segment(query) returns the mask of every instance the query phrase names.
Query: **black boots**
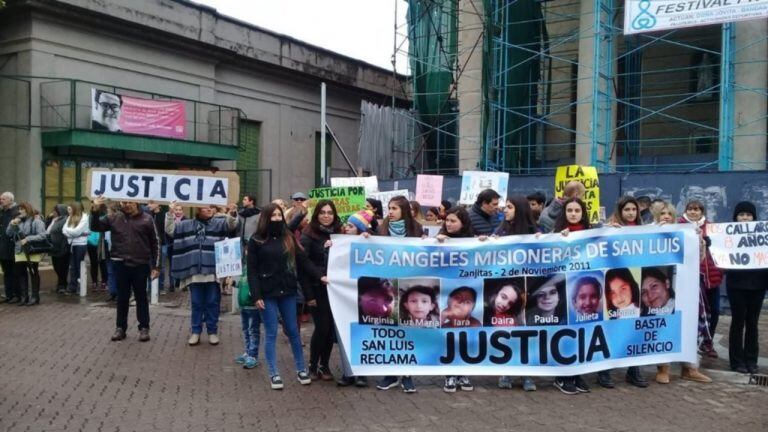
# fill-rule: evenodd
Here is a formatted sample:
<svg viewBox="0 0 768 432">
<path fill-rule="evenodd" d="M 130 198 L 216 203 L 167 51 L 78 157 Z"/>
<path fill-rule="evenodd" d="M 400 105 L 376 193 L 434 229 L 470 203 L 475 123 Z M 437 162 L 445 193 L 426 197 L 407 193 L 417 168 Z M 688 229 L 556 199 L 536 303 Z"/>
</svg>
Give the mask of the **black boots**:
<svg viewBox="0 0 768 432">
<path fill-rule="evenodd" d="M 641 373 L 639 367 L 628 367 L 626 375 L 626 382 L 637 387 L 643 388 L 648 387 L 648 383 Z"/>
<path fill-rule="evenodd" d="M 111 338 L 111 341 L 118 341 L 122 340 L 126 338 L 126 333 L 124 329 L 118 327 L 115 332 Z"/>
</svg>

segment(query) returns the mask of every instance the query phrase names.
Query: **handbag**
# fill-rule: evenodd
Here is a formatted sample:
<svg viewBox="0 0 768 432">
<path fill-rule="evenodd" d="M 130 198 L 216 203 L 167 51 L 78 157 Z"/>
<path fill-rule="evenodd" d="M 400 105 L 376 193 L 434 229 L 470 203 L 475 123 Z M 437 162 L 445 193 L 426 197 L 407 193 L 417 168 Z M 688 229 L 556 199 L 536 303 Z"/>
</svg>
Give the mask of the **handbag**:
<svg viewBox="0 0 768 432">
<path fill-rule="evenodd" d="M 43 254 L 50 253 L 53 249 L 53 245 L 48 236 L 46 235 L 44 238 L 36 240 L 31 240 L 21 246 L 22 251 L 27 255 Z"/>
</svg>

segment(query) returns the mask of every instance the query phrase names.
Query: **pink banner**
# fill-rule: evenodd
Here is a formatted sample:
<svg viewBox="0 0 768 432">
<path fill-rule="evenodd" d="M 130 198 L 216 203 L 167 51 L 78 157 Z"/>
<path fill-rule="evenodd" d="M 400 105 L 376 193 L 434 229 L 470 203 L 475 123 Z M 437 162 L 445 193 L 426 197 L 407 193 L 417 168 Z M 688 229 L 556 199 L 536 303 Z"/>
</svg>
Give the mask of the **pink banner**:
<svg viewBox="0 0 768 432">
<path fill-rule="evenodd" d="M 415 199 L 422 205 L 433 207 L 437 207 L 441 206 L 442 194 L 443 176 L 437 175 L 417 175 Z"/>
<path fill-rule="evenodd" d="M 186 138 L 185 127 L 185 102 L 152 100 L 117 95 L 92 89 L 92 128 L 96 130 L 107 130 L 113 132 L 156 136 L 182 139 Z"/>
</svg>

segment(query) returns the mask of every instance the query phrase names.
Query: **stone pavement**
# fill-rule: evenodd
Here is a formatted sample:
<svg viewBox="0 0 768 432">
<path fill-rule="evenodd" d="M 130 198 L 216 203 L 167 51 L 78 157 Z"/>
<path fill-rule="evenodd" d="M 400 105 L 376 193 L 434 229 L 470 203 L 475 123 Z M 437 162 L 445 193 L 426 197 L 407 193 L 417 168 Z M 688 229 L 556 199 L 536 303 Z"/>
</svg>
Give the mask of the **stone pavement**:
<svg viewBox="0 0 768 432">
<path fill-rule="evenodd" d="M 223 314 L 220 328 L 221 344 L 213 347 L 204 342 L 196 347 L 187 347 L 188 311 L 184 306 L 185 296 L 163 296 L 164 305 L 152 307 L 152 341 L 139 344 L 135 327 L 130 329 L 127 340 L 115 344 L 108 340 L 114 329 L 114 310 L 94 296 L 84 300 L 47 294 L 38 308 L 0 304 L 0 431 L 281 431 L 472 431 L 495 430 L 578 431 L 768 431 L 768 388 L 746 384 L 746 376 L 710 369 L 705 371 L 717 380 L 708 386 L 675 379 L 667 386 L 652 384 L 647 390 L 637 389 L 621 382 L 615 390 L 593 389 L 592 394 L 565 396 L 551 386 L 551 379 L 536 378 L 540 391 L 498 390 L 492 377 L 475 377 L 476 391 L 444 394 L 440 377 L 417 378 L 418 393 L 407 395 L 396 389 L 381 392 L 375 389 L 339 388 L 332 382 L 317 382 L 303 388 L 290 372 L 292 363 L 285 337 L 279 336 L 279 360 L 287 388 L 280 392 L 270 390 L 264 364 L 249 372 L 234 364 L 233 359 L 241 350 L 239 316 Z M 302 328 L 302 338 L 308 343 L 312 325 Z M 650 379 L 655 369 L 649 366 L 643 370 Z M 767 319 L 763 318 L 763 336 L 768 335 Z M 722 369 L 722 359 L 707 365 Z M 614 371 L 614 377 L 618 382 L 624 371 Z M 721 330 L 727 330 L 727 319 L 722 320 Z M 136 322 L 131 308 L 131 327 Z"/>
</svg>

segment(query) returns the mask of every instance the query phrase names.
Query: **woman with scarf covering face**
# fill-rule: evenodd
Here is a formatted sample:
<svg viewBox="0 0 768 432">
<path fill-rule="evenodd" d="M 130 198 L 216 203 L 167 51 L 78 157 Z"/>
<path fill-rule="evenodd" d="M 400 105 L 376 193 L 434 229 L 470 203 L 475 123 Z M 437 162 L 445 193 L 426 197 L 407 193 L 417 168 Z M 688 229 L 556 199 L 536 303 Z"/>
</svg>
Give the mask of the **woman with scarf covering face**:
<svg viewBox="0 0 768 432">
<path fill-rule="evenodd" d="M 265 355 L 269 370 L 271 388 L 276 390 L 283 389 L 283 381 L 278 371 L 277 362 L 276 343 L 279 313 L 290 342 L 297 378 L 302 385 L 311 384 L 311 378 L 306 368 L 297 323 L 296 309 L 299 277 L 302 276 L 302 286 L 308 286 L 319 281 L 326 285 L 327 280 L 310 261 L 295 239 L 292 233 L 287 229 L 282 209 L 273 203 L 264 208 L 255 233 L 249 240 L 247 260 L 249 288 L 256 307 L 261 309 L 265 330 Z"/>
<path fill-rule="evenodd" d="M 512 196 L 506 199 L 506 204 L 503 210 L 504 219 L 494 233 L 495 236 L 525 235 L 536 233 L 537 229 L 528 200 L 524 197 L 520 196 Z M 498 387 L 504 389 L 511 389 L 513 384 L 512 382 L 513 376 L 500 376 L 498 382 Z M 536 387 L 535 383 L 531 377 L 523 376 L 521 380 L 524 391 L 535 391 Z"/>
<path fill-rule="evenodd" d="M 703 311 L 699 318 L 699 352 L 711 358 L 718 358 L 712 341 L 719 317 L 720 306 L 719 287 L 722 280 L 722 273 L 716 266 L 708 250 L 709 240 L 706 230 L 708 222 L 706 216 L 706 210 L 704 204 L 697 200 L 691 200 L 686 205 L 685 212 L 678 222 L 683 223 L 692 223 L 696 226 L 704 244 L 703 248 L 705 252 L 704 256 L 700 263 L 700 288 L 701 296 L 700 307 Z"/>
<path fill-rule="evenodd" d="M 313 379 L 330 381 L 334 378 L 329 367 L 329 362 L 335 339 L 334 330 L 335 326 L 330 306 L 327 287 L 318 281 L 305 287 L 307 305 L 312 306 L 312 312 L 314 327 L 310 345 L 309 372 Z M 327 275 L 328 257 L 329 247 L 331 246 L 330 235 L 341 233 L 342 224 L 332 200 L 320 200 L 315 206 L 309 225 L 304 229 L 300 242 L 306 254 L 322 275 Z"/>
<path fill-rule="evenodd" d="M 760 313 L 768 284 L 768 270 L 764 269 L 754 270 L 726 270 L 727 285 L 727 292 L 732 314 L 732 320 L 729 335 L 729 361 L 731 370 L 742 373 L 754 374 L 758 372 L 757 362 L 759 350 L 758 343 L 758 322 Z M 734 210 L 733 220 L 737 222 L 749 222 L 757 220 L 757 210 L 753 203 L 746 201 L 737 204 Z"/>
<path fill-rule="evenodd" d="M 423 227 L 412 217 L 409 201 L 403 196 L 395 196 L 388 203 L 389 214 L 378 227 L 378 235 L 382 236 L 401 237 L 422 237 L 424 232 Z M 378 390 L 387 390 L 398 385 L 398 378 L 394 376 L 387 376 L 378 381 L 377 386 Z M 416 390 L 411 376 L 405 376 L 399 381 L 405 393 L 414 393 Z"/>
</svg>

